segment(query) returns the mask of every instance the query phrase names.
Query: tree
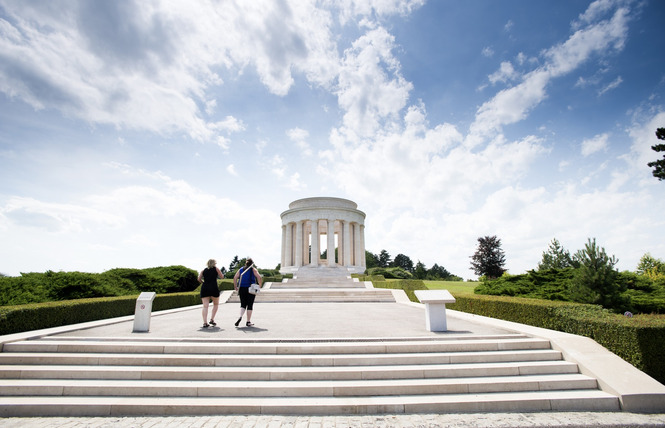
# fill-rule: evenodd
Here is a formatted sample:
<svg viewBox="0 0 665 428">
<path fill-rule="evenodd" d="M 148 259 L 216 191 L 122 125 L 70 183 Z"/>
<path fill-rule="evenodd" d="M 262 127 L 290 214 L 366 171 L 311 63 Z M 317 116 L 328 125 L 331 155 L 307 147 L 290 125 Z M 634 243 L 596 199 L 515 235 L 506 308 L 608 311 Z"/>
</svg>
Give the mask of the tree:
<svg viewBox="0 0 665 428">
<path fill-rule="evenodd" d="M 579 267 L 575 269 L 574 275 L 571 281 L 570 290 L 571 297 L 574 301 L 582 303 L 599 304 L 606 308 L 617 308 L 623 303 L 620 293 L 625 290 L 625 285 L 620 285 L 618 279 L 619 273 L 614 267 L 619 261 L 613 256 L 609 257 L 606 253 L 604 248 L 597 246 L 595 239 L 589 239 L 584 249 L 578 251 L 573 258 L 579 263 Z"/>
<path fill-rule="evenodd" d="M 414 266 L 412 261 L 409 257 L 405 255 L 400 253 L 394 259 L 392 263 L 392 266 L 396 267 L 400 267 L 409 272 L 413 273 L 414 269 Z"/>
<path fill-rule="evenodd" d="M 236 255 L 231 262 L 229 266 L 229 272 L 233 271 L 240 267 L 239 264 L 239 259 L 237 255 Z"/>
<path fill-rule="evenodd" d="M 428 271 L 427 275 L 429 278 L 436 279 L 446 279 L 452 276 L 452 274 L 443 267 L 435 263 Z"/>
<path fill-rule="evenodd" d="M 665 153 L 662 159 L 657 160 L 653 162 L 649 162 L 647 165 L 655 169 L 652 172 L 653 176 L 660 180 L 658 181 L 665 180 Z M 665 140 L 665 128 L 657 128 L 656 133 L 656 137 L 660 140 Z M 661 143 L 651 147 L 653 151 L 660 152 L 665 151 L 665 143 Z"/>
<path fill-rule="evenodd" d="M 426 267 L 422 262 L 418 261 L 415 268 L 415 272 L 414 276 L 418 279 L 425 279 L 426 275 L 427 275 L 427 271 Z"/>
<path fill-rule="evenodd" d="M 476 275 L 485 277 L 492 279 L 500 277 L 505 271 L 503 267 L 505 264 L 505 255 L 501 247 L 501 241 L 495 236 L 478 237 L 478 246 L 476 251 L 471 257 L 471 268 Z"/>
<path fill-rule="evenodd" d="M 378 256 L 366 250 L 365 249 L 366 268 L 368 269 L 376 267 L 379 267 L 379 260 Z"/>
<path fill-rule="evenodd" d="M 538 270 L 543 270 L 556 268 L 557 269 L 564 269 L 573 266 L 573 261 L 569 251 L 564 249 L 555 237 L 550 244 L 548 250 L 542 253 L 542 260 L 538 265 Z"/>
<path fill-rule="evenodd" d="M 379 267 L 386 268 L 390 266 L 391 260 L 390 254 L 385 250 L 381 250 L 380 254 L 379 255 Z"/>
<path fill-rule="evenodd" d="M 643 275 L 650 271 L 655 269 L 657 271 L 661 270 L 665 270 L 665 264 L 662 260 L 654 258 L 650 253 L 645 253 L 641 258 L 639 263 L 636 269 L 636 274 Z"/>
</svg>

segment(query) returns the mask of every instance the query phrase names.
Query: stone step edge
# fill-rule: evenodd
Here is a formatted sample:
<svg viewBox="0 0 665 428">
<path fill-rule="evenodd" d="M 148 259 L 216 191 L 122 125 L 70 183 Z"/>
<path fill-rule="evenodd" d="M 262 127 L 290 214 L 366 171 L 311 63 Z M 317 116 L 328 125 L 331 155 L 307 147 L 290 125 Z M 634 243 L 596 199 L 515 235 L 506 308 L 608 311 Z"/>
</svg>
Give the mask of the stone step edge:
<svg viewBox="0 0 665 428">
<path fill-rule="evenodd" d="M 30 342 L 42 341 L 70 341 L 93 342 L 97 341 L 112 342 L 144 342 L 148 343 L 155 342 L 184 343 L 274 343 L 304 344 L 313 343 L 388 343 L 405 342 L 409 343 L 418 342 L 444 342 L 456 340 L 494 340 L 517 339 L 529 339 L 533 337 L 519 333 L 489 334 L 462 334 L 448 333 L 444 336 L 400 337 L 356 338 L 272 338 L 244 339 L 230 338 L 219 339 L 182 337 L 168 338 L 146 338 L 129 336 L 121 337 L 81 336 L 46 336 L 35 339 L 30 339 Z"/>
<path fill-rule="evenodd" d="M 98 341 L 61 341 L 57 342 L 34 340 L 12 342 L 4 345 L 3 352 L 75 352 L 83 353 L 96 352 L 186 354 L 200 353 L 227 354 L 254 354 L 281 355 L 304 354 L 308 355 L 327 354 L 376 354 L 454 352 L 507 351 L 540 349 L 551 349 L 550 342 L 544 339 L 526 338 L 525 339 L 487 340 L 472 340 L 444 342 L 399 342 L 393 343 L 351 342 L 347 343 L 311 342 L 306 344 L 282 343 L 200 343 L 192 344 L 168 342 L 133 343 Z"/>
<path fill-rule="evenodd" d="M 431 361 L 436 360 L 437 364 L 540 361 L 549 360 L 564 361 L 561 351 L 550 349 L 534 349 L 536 350 L 459 352 L 383 354 L 257 354 L 253 355 L 239 354 L 168 354 L 102 353 L 54 353 L 32 352 L 0 352 L 0 362 L 17 360 L 23 363 L 30 360 L 43 364 L 48 364 L 54 361 L 72 360 L 83 361 L 91 365 L 137 365 L 138 360 L 145 364 L 179 366 L 175 364 L 163 364 L 167 362 L 177 363 L 184 360 L 190 363 L 197 362 L 210 366 L 233 366 L 236 361 L 241 365 L 243 361 L 257 364 L 301 367 L 305 361 L 307 366 L 331 366 L 368 365 L 362 362 L 375 365 L 387 365 L 418 364 L 423 361 Z M 131 364 L 110 364 L 113 363 L 133 362 Z M 407 361 L 400 364 L 395 361 Z"/>
<path fill-rule="evenodd" d="M 438 395 L 367 397 L 307 397 L 303 398 L 285 397 L 260 398 L 254 397 L 243 398 L 229 397 L 224 399 L 184 397 L 171 398 L 165 397 L 150 397 L 146 398 L 126 397 L 0 397 L 0 416 L 6 417 L 35 416 L 80 416 L 183 415 L 252 414 L 270 414 L 281 415 L 292 414 L 315 415 L 370 414 L 392 413 L 401 414 L 424 413 L 451 413 L 553 411 L 602 411 L 617 412 L 621 410 L 619 401 L 617 397 L 598 390 L 564 391 Z"/>
<path fill-rule="evenodd" d="M 581 374 L 561 374 L 559 375 L 530 375 L 518 376 L 459 378 L 391 379 L 365 380 L 278 380 L 266 381 L 244 380 L 108 380 L 66 379 L 0 379 L 0 396 L 115 396 L 222 397 L 303 397 L 314 396 L 321 397 L 344 396 L 364 397 L 434 394 L 474 394 L 495 392 L 589 390 L 599 389 L 596 380 Z"/>
<path fill-rule="evenodd" d="M 487 371 L 492 372 L 491 376 L 507 376 L 557 374 L 578 374 L 579 370 L 576 364 L 562 360 L 539 361 L 478 363 L 367 366 L 175 366 L 142 366 L 138 365 L 126 366 L 100 365 L 0 365 L 0 379 L 7 379 L 145 379 L 153 380 L 164 379 L 170 374 L 175 378 L 183 380 L 198 376 L 213 381 L 219 376 L 225 376 L 225 380 L 284 380 L 290 376 L 294 380 L 312 379 L 325 376 L 331 380 L 335 380 L 332 376 L 346 380 L 386 379 L 459 378 L 488 376 Z"/>
</svg>

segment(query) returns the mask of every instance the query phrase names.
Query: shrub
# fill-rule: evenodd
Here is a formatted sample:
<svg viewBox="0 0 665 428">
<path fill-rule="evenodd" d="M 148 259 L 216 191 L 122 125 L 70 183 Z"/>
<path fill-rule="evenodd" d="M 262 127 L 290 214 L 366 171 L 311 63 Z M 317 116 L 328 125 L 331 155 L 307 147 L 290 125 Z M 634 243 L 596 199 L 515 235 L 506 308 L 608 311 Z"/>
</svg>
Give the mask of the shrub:
<svg viewBox="0 0 665 428">
<path fill-rule="evenodd" d="M 198 286 L 197 276 L 196 272 L 183 266 L 171 266 L 143 269 L 113 269 L 100 274 L 77 272 L 59 272 L 47 271 L 43 273 L 24 273 L 19 277 L 0 277 L 0 306 L 100 297 L 105 297 L 133 295 L 143 291 L 153 291 L 159 294 L 183 292 L 195 290 Z"/>
<path fill-rule="evenodd" d="M 378 268 L 371 268 L 367 270 L 367 274 L 371 276 L 381 275 L 389 279 L 410 279 L 414 276 L 409 272 L 400 267 L 384 268 L 376 267 Z"/>
</svg>

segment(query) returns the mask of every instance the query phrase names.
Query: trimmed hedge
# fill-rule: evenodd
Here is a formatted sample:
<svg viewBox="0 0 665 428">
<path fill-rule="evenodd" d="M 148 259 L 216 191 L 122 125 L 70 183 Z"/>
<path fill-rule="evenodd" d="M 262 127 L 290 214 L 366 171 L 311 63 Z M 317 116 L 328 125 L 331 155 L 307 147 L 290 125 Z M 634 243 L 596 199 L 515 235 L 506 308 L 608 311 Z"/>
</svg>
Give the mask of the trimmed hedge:
<svg viewBox="0 0 665 428">
<path fill-rule="evenodd" d="M 491 296 L 459 293 L 455 295 L 456 303 L 446 305 L 450 309 L 529 325 L 589 337 L 634 366 L 648 374 L 660 382 L 665 383 L 665 366 L 661 362 L 665 347 L 665 315 L 636 315 L 631 317 L 615 314 L 599 306 L 566 302 L 501 296 Z"/>
<path fill-rule="evenodd" d="M 133 315 L 138 295 L 129 296 L 82 299 L 0 307 L 0 335 L 4 335 L 99 320 L 104 319 Z M 159 311 L 181 307 L 192 306 L 201 302 L 199 292 L 188 292 L 157 295 L 153 303 L 153 311 Z"/>
<path fill-rule="evenodd" d="M 637 315 L 630 317 L 616 314 L 597 305 L 516 297 L 455 293 L 456 303 L 447 305 L 448 308 L 459 311 L 589 337 L 634 366 L 660 382 L 665 384 L 665 366 L 661 362 L 665 349 L 665 315 Z M 428 289 L 421 280 L 386 281 L 384 277 L 373 278 L 373 285 L 378 288 L 403 289 L 413 302 L 419 302 L 414 293 L 416 289 Z M 369 276 L 358 275 L 359 281 L 370 280 Z"/>
</svg>

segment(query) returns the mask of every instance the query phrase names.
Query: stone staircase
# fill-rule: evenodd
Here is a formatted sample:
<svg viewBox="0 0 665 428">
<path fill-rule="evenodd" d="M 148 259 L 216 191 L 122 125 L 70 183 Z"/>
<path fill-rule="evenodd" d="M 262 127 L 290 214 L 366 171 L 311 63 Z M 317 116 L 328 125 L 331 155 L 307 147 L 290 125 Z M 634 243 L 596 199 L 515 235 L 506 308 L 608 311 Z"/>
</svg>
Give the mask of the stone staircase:
<svg viewBox="0 0 665 428">
<path fill-rule="evenodd" d="M 0 417 L 23 416 L 217 415 L 226 414 L 301 414 L 309 415 L 407 413 L 574 411 L 621 411 L 619 396 L 601 391 L 595 378 L 581 374 L 577 364 L 564 360 L 560 351 L 552 349 L 550 341 L 521 334 L 448 334 L 411 338 L 395 337 L 326 339 L 322 338 L 258 339 L 221 338 L 101 337 L 70 335 L 41 335 L 4 343 L 0 357 Z M 381 304 L 396 304 L 392 290 L 375 289 L 351 279 L 343 269 L 301 269 L 297 277 L 284 283 L 266 284 L 256 301 L 261 303 L 296 302 L 377 302 Z M 238 302 L 234 292 L 227 302 Z"/>
<path fill-rule="evenodd" d="M 297 414 L 318 415 L 375 413 L 581 411 L 620 411 L 619 397 L 598 390 L 596 379 L 580 374 L 576 364 L 563 360 L 560 352 L 552 349 L 548 341 L 517 334 L 499 335 L 449 335 L 434 338 L 351 340 L 268 340 L 151 339 L 46 336 L 38 339 L 6 343 L 0 355 L 0 416 L 68 416 L 238 414 Z"/>
<path fill-rule="evenodd" d="M 261 293 L 257 298 L 257 302 L 266 303 L 300 302 L 304 303 L 323 302 L 339 303 L 348 302 L 396 302 L 392 292 L 388 289 L 376 289 L 368 286 L 363 282 L 351 278 L 346 270 L 342 268 L 329 268 L 301 268 L 296 277 L 279 283 L 269 283 L 264 285 Z M 226 303 L 239 303 L 238 293 L 233 293 Z"/>
</svg>

